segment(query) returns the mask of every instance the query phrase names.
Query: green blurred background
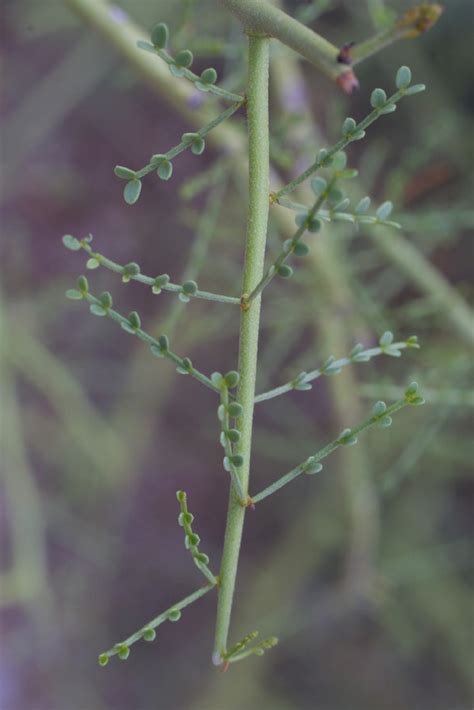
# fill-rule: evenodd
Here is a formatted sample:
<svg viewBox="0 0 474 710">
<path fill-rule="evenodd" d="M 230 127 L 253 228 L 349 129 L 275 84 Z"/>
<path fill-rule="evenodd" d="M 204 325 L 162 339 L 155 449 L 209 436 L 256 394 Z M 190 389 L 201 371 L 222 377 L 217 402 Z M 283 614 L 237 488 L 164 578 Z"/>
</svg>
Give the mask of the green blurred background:
<svg viewBox="0 0 474 710">
<path fill-rule="evenodd" d="M 276 649 L 219 673 L 210 664 L 216 598 L 209 595 L 185 611 L 179 624 L 163 624 L 154 644 L 137 643 L 126 663 L 114 659 L 103 670 L 96 655 L 202 584 L 177 527 L 176 489 L 186 489 L 204 550 L 217 570 L 226 513 L 228 478 L 222 469 L 214 395 L 182 376 L 109 321 L 91 317 L 85 306 L 65 300 L 64 292 L 85 269 L 84 254 L 64 250 L 61 235 L 94 233 L 94 247 L 120 263 L 137 261 L 146 274 L 169 273 L 175 282 L 194 277 L 206 289 L 238 295 L 245 232 L 246 190 L 240 155 L 227 137 L 199 158 L 185 152 L 176 160 L 174 178 L 166 183 L 149 176 L 136 206 L 126 206 L 112 168 L 116 163 L 137 167 L 179 142 L 182 132 L 196 129 L 193 117 L 209 99 L 200 95 L 178 105 L 153 77 L 146 77 L 61 0 L 2 0 L 2 44 L 4 83 L 2 142 L 2 536 L 1 603 L 2 627 L 1 710 L 289 710 L 469 710 L 472 706 L 472 479 L 470 475 L 473 400 L 471 392 L 473 323 L 467 303 L 472 295 L 473 73 L 474 10 L 471 0 L 448 0 L 439 24 L 418 40 L 400 42 L 359 66 L 360 92 L 347 98 L 312 68 L 274 44 L 271 81 L 274 168 L 288 179 L 311 162 L 318 149 L 337 140 L 344 116 L 365 117 L 375 85 L 391 92 L 396 68 L 406 63 L 429 90 L 400 104 L 396 114 L 381 119 L 347 154 L 361 176 L 350 196 L 393 200 L 402 232 L 337 227 L 313 236 L 313 257 L 300 263 L 292 282 L 274 282 L 265 292 L 258 391 L 274 386 L 334 355 L 343 358 L 358 340 L 370 347 L 387 328 L 400 340 L 418 334 L 422 347 L 398 359 L 380 358 L 317 381 L 311 392 L 297 392 L 258 406 L 252 471 L 253 489 L 257 491 L 365 416 L 376 399 L 395 400 L 415 378 L 426 394 L 427 405 L 400 412 L 390 430 L 367 432 L 355 446 L 331 456 L 319 477 L 300 479 L 247 516 L 232 628 L 233 642 L 254 629 L 282 640 Z M 110 289 L 120 312 L 138 309 L 148 332 L 169 334 L 173 347 L 207 373 L 237 366 L 238 312 L 231 306 L 194 301 L 184 305 L 171 294 L 153 295 L 139 283 L 121 284 L 117 276 L 100 269 L 89 274 L 92 292 Z M 147 32 L 158 19 L 169 22 L 175 48 L 191 47 L 199 70 L 214 63 L 230 89 L 243 90 L 245 40 L 237 24 L 213 0 L 123 0 L 109 7 L 110 24 L 119 35 L 131 19 Z M 391 9 L 400 14 L 410 2 L 288 2 L 284 5 L 338 45 L 370 36 Z M 270 253 L 287 237 L 273 207 L 269 238 Z"/>
</svg>

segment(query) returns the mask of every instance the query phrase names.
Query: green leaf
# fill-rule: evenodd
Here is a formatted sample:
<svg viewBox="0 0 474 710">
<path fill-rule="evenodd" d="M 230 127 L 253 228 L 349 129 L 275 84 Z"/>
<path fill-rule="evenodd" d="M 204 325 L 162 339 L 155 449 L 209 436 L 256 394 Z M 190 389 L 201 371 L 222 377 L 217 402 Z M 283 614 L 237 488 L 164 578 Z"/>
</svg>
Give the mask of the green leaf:
<svg viewBox="0 0 474 710">
<path fill-rule="evenodd" d="M 325 179 L 318 176 L 319 177 L 314 177 L 311 181 L 311 188 L 315 195 L 319 196 L 323 194 L 327 187 L 327 182 Z"/>
<path fill-rule="evenodd" d="M 372 416 L 375 417 L 379 417 L 385 412 L 387 408 L 386 404 L 382 401 L 377 401 L 374 405 L 372 409 Z"/>
<path fill-rule="evenodd" d="M 86 277 L 82 275 L 80 276 L 79 276 L 76 283 L 78 288 L 83 294 L 88 292 L 88 282 Z"/>
<path fill-rule="evenodd" d="M 170 281 L 170 277 L 166 274 L 162 274 L 162 275 L 156 277 L 154 283 L 152 287 L 152 292 L 155 294 L 160 294 L 163 287 L 167 285 Z"/>
<path fill-rule="evenodd" d="M 210 560 L 208 556 L 204 553 L 200 552 L 198 552 L 194 555 L 194 559 L 199 563 L 206 565 L 208 565 Z"/>
<path fill-rule="evenodd" d="M 165 23 L 158 23 L 152 29 L 150 37 L 152 42 L 154 46 L 159 48 L 164 49 L 167 45 L 169 37 L 169 29 Z"/>
<path fill-rule="evenodd" d="M 196 282 L 192 280 L 190 280 L 183 283 L 182 286 L 183 293 L 186 295 L 195 295 L 198 289 L 198 286 Z"/>
<path fill-rule="evenodd" d="M 136 178 L 134 178 L 127 183 L 124 188 L 123 195 L 124 199 L 127 204 L 132 205 L 136 203 L 139 199 L 142 187 L 142 184 L 140 180 Z"/>
<path fill-rule="evenodd" d="M 345 152 L 343 151 L 338 151 L 333 157 L 333 166 L 334 170 L 338 171 L 342 170 L 346 167 L 347 163 L 347 156 Z"/>
<path fill-rule="evenodd" d="M 384 90 L 379 88 L 375 88 L 371 95 L 370 102 L 373 108 L 382 108 L 385 104 L 387 100 L 387 96 Z"/>
<path fill-rule="evenodd" d="M 134 277 L 140 274 L 140 265 L 134 262 L 130 262 L 123 267 L 123 275 L 130 277 Z"/>
<path fill-rule="evenodd" d="M 228 388 L 231 389 L 235 388 L 238 384 L 240 379 L 240 374 L 236 371 L 229 371 L 224 375 L 225 382 Z"/>
<path fill-rule="evenodd" d="M 376 211 L 376 215 L 378 219 L 382 220 L 386 220 L 390 215 L 393 209 L 393 205 L 391 201 L 386 201 L 380 205 Z"/>
<path fill-rule="evenodd" d="M 319 232 L 322 226 L 322 222 L 317 218 L 313 217 L 308 221 L 307 226 L 307 230 L 311 233 L 315 233 Z"/>
<path fill-rule="evenodd" d="M 180 77 L 184 76 L 184 68 L 182 68 L 174 64 L 169 64 L 168 67 L 171 74 L 176 77 Z"/>
<path fill-rule="evenodd" d="M 371 201 L 370 197 L 366 196 L 359 201 L 354 210 L 355 214 L 359 215 L 364 213 L 369 209 L 371 202 Z"/>
<path fill-rule="evenodd" d="M 226 433 L 226 435 L 227 439 L 233 443 L 237 443 L 239 442 L 241 438 L 241 434 L 239 430 L 238 430 L 234 428 L 233 429 L 229 429 Z"/>
<path fill-rule="evenodd" d="M 200 137 L 196 138 L 193 143 L 191 148 L 191 152 L 195 155 L 200 155 L 204 152 L 205 148 L 205 140 Z"/>
<path fill-rule="evenodd" d="M 83 298 L 83 294 L 79 291 L 74 289 L 70 289 L 65 292 L 66 299 L 67 298 L 71 300 L 82 300 Z"/>
<path fill-rule="evenodd" d="M 238 417 L 242 416 L 243 412 L 243 409 L 239 402 L 232 402 L 228 405 L 227 409 L 229 416 L 234 417 Z"/>
<path fill-rule="evenodd" d="M 81 249 L 81 246 L 80 241 L 71 235 L 64 235 L 62 239 L 63 245 L 67 248 L 73 251 L 77 251 Z"/>
<path fill-rule="evenodd" d="M 125 322 L 121 322 L 120 325 L 123 330 L 128 333 L 134 335 L 136 331 L 130 324 Z"/>
<path fill-rule="evenodd" d="M 105 653 L 101 654 L 100 654 L 98 658 L 99 666 L 100 664 L 103 668 L 104 667 L 108 664 L 109 660 L 109 656 Z"/>
<path fill-rule="evenodd" d="M 240 467 L 243 466 L 244 460 L 243 456 L 239 455 L 240 454 L 236 454 L 229 457 L 230 462 L 236 467 Z"/>
<path fill-rule="evenodd" d="M 351 117 L 347 117 L 344 121 L 342 127 L 342 133 L 345 137 L 350 135 L 354 133 L 355 130 L 357 125 L 355 120 Z"/>
<path fill-rule="evenodd" d="M 388 331 L 387 331 L 382 334 L 382 335 L 379 340 L 379 345 L 381 348 L 385 348 L 389 346 L 390 346 L 393 341 L 394 337 L 392 332 Z"/>
<path fill-rule="evenodd" d="M 358 170 L 349 168 L 350 169 L 346 169 L 339 172 L 339 177 L 343 179 L 353 179 L 357 177 L 358 175 Z"/>
<path fill-rule="evenodd" d="M 308 245 L 303 242 L 297 242 L 294 246 L 293 251 L 294 255 L 298 257 L 303 257 L 308 255 L 310 251 L 310 249 Z"/>
<path fill-rule="evenodd" d="M 109 291 L 105 291 L 100 294 L 99 299 L 103 307 L 107 309 L 111 307 L 113 304 L 113 300 L 111 295 Z"/>
<path fill-rule="evenodd" d="M 223 380 L 223 376 L 221 373 L 217 372 L 213 372 L 210 377 L 211 381 L 215 387 L 219 388 L 221 385 Z"/>
<path fill-rule="evenodd" d="M 157 357 L 164 357 L 164 353 L 162 351 L 160 346 L 159 345 L 151 344 L 150 346 L 150 350 L 153 355 Z"/>
<path fill-rule="evenodd" d="M 130 649 L 126 644 L 122 644 L 119 648 L 117 656 L 122 660 L 126 660 L 129 657 L 130 653 Z"/>
<path fill-rule="evenodd" d="M 307 459 L 303 466 L 303 469 L 306 474 L 312 475 L 321 471 L 323 467 L 319 462 L 315 461 L 315 457 L 312 456 Z"/>
<path fill-rule="evenodd" d="M 169 611 L 168 616 L 168 620 L 172 622 L 177 622 L 181 617 L 181 611 L 177 609 L 173 609 Z"/>
<path fill-rule="evenodd" d="M 405 95 L 413 95 L 421 92 L 425 90 L 426 86 L 423 84 L 415 84 L 415 85 L 408 87 L 405 91 Z"/>
<path fill-rule="evenodd" d="M 201 74 L 201 81 L 206 84 L 214 84 L 217 80 L 217 71 L 213 68 L 212 67 L 205 69 Z"/>
<path fill-rule="evenodd" d="M 283 264 L 278 267 L 277 272 L 280 277 L 285 278 L 291 278 L 294 272 L 292 268 L 293 267 L 291 267 L 285 264 Z"/>
<path fill-rule="evenodd" d="M 106 310 L 101 305 L 97 304 L 91 304 L 90 307 L 90 312 L 95 315 L 101 317 L 106 316 Z"/>
<path fill-rule="evenodd" d="M 162 352 L 164 353 L 168 351 L 169 349 L 169 340 L 167 336 L 166 335 L 162 335 L 158 338 L 158 342 Z"/>
<path fill-rule="evenodd" d="M 187 144 L 190 144 L 198 138 L 199 138 L 199 134 L 197 133 L 191 133 L 187 132 L 189 133 L 184 133 L 181 138 L 181 141 Z"/>
<path fill-rule="evenodd" d="M 407 346 L 410 347 L 415 348 L 419 348 L 418 337 L 414 335 L 415 336 L 410 336 L 406 341 Z"/>
<path fill-rule="evenodd" d="M 191 51 L 187 49 L 179 51 L 175 58 L 175 62 L 178 67 L 188 68 L 192 65 L 193 61 L 193 55 Z"/>
<path fill-rule="evenodd" d="M 129 180 L 136 179 L 136 171 L 135 171 L 123 166 L 117 165 L 114 169 L 114 173 L 118 178 Z"/>
<path fill-rule="evenodd" d="M 173 173 L 173 166 L 170 161 L 165 159 L 159 164 L 157 171 L 158 177 L 162 180 L 166 181 L 170 179 Z"/>
<path fill-rule="evenodd" d="M 321 149 L 318 154 L 317 159 L 321 166 L 330 166 L 332 163 L 332 159 L 328 154 L 328 150 L 326 149 Z"/>
<path fill-rule="evenodd" d="M 148 642 L 151 642 L 155 640 L 156 636 L 156 631 L 152 628 L 148 628 L 144 630 L 143 635 L 143 639 Z"/>
<path fill-rule="evenodd" d="M 100 262 L 96 258 L 92 257 L 87 260 L 86 264 L 86 268 L 90 269 L 91 270 L 98 268 L 100 266 Z"/>
<path fill-rule="evenodd" d="M 387 114 L 395 112 L 397 108 L 396 104 L 392 103 L 388 103 L 390 104 L 387 104 L 379 110 L 381 114 Z"/>
<path fill-rule="evenodd" d="M 128 320 L 131 326 L 134 330 L 140 329 L 141 325 L 141 320 L 139 315 L 136 311 L 132 311 L 128 316 Z"/>
<path fill-rule="evenodd" d="M 418 383 L 414 381 L 406 388 L 405 393 L 405 397 L 410 397 L 418 394 L 418 391 L 419 387 Z"/>
</svg>

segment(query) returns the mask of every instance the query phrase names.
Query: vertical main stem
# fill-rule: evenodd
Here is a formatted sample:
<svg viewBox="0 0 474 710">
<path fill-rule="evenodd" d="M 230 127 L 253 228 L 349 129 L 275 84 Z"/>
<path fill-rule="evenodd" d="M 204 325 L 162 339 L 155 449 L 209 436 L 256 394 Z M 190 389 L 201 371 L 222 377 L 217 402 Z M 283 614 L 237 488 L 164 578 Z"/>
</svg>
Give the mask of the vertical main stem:
<svg viewBox="0 0 474 710">
<path fill-rule="evenodd" d="M 269 37 L 249 36 L 247 103 L 249 154 L 249 193 L 247 233 L 243 279 L 243 293 L 248 295 L 263 277 L 269 205 L 269 136 L 268 101 Z M 239 471 L 244 492 L 247 493 L 249 477 L 256 376 L 261 296 L 253 300 L 248 310 L 241 310 L 239 353 L 239 365 L 240 381 L 237 398 L 243 408 L 243 413 L 237 424 L 242 435 L 235 451 L 243 456 L 244 462 Z M 239 503 L 231 485 L 227 522 L 221 566 L 213 663 L 222 664 L 222 656 L 226 651 L 240 547 L 246 509 Z"/>
</svg>

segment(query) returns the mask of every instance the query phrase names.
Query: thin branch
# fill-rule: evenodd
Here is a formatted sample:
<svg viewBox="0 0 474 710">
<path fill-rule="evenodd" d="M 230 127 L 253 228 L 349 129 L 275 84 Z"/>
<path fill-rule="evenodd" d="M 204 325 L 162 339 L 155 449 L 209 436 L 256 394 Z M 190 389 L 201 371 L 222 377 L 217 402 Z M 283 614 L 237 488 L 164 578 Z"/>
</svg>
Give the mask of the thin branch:
<svg viewBox="0 0 474 710">
<path fill-rule="evenodd" d="M 95 268 L 97 262 L 97 266 L 102 266 L 116 273 L 120 274 L 125 282 L 132 280 L 145 284 L 153 289 L 154 293 L 158 293 L 162 290 L 179 294 L 187 300 L 194 298 L 223 303 L 234 304 L 238 305 L 240 302 L 240 298 L 217 294 L 197 289 L 194 293 L 192 289 L 188 290 L 182 285 L 173 283 L 166 280 L 167 276 L 166 274 L 153 278 L 140 273 L 138 265 L 134 263 L 126 265 L 121 265 L 113 261 L 97 252 L 93 251 L 88 241 L 89 237 L 86 239 L 78 240 L 82 249 L 86 251 L 93 260 L 91 266 Z"/>
<path fill-rule="evenodd" d="M 230 423 L 229 406 L 229 389 L 223 376 L 220 382 L 221 406 L 219 407 L 218 414 L 222 426 L 221 435 L 221 444 L 225 450 L 224 467 L 229 473 L 240 504 L 244 506 L 247 497 L 244 491 L 237 468 L 236 463 L 241 465 L 244 462 L 241 456 L 234 454 L 232 443 L 232 439 L 237 443 L 241 438 L 240 432 L 236 429 L 231 429 Z"/>
<path fill-rule="evenodd" d="M 294 251 L 296 246 L 305 232 L 310 228 L 320 208 L 327 198 L 336 181 L 335 176 L 327 185 L 323 192 L 319 195 L 312 206 L 309 210 L 291 239 L 285 242 L 283 248 L 274 262 L 267 270 L 259 282 L 249 295 L 243 295 L 242 300 L 244 307 L 248 307 L 253 300 L 255 299 L 280 271 L 283 265 Z M 291 270 L 289 270 L 287 275 L 291 275 Z"/>
<path fill-rule="evenodd" d="M 136 632 L 132 634 L 123 641 L 116 644 L 111 648 L 99 656 L 99 661 L 100 665 L 105 666 L 113 655 L 118 655 L 121 660 L 126 660 L 130 652 L 130 646 L 140 640 L 153 641 L 156 635 L 155 629 L 165 621 L 178 621 L 181 615 L 182 610 L 202 597 L 210 591 L 216 586 L 216 582 L 204 586 L 183 599 L 157 616 Z"/>
<path fill-rule="evenodd" d="M 244 97 L 240 95 L 228 91 L 214 84 L 208 83 L 203 83 L 202 77 L 196 74 L 189 69 L 184 67 L 177 67 L 175 59 L 163 48 L 160 48 L 146 41 L 139 40 L 136 47 L 157 55 L 171 68 L 172 66 L 175 71 L 171 70 L 174 76 L 176 76 L 176 69 L 178 69 L 179 74 L 193 83 L 196 87 L 199 90 L 208 92 L 223 99 L 242 104 Z"/>
<path fill-rule="evenodd" d="M 182 358 L 169 349 L 167 336 L 161 335 L 157 340 L 141 329 L 139 316 L 136 312 L 132 312 L 128 319 L 111 308 L 111 296 L 106 292 L 102 295 L 102 299 L 97 298 L 84 289 L 80 290 L 71 290 L 67 292 L 68 297 L 74 300 L 86 300 L 90 305 L 90 309 L 93 314 L 99 316 L 106 316 L 117 323 L 128 333 L 132 334 L 150 346 L 150 350 L 155 356 L 167 358 L 175 364 L 180 374 L 187 374 L 215 392 L 220 393 L 219 388 L 214 385 L 210 378 L 194 368 L 190 359 L 186 357 Z M 85 278 L 79 276 L 79 281 Z"/>
<path fill-rule="evenodd" d="M 398 40 L 415 38 L 430 29 L 438 20 L 442 13 L 443 9 L 441 5 L 437 3 L 424 3 L 408 10 L 389 27 L 360 43 L 357 43 L 350 53 L 351 63 L 354 66 L 377 53 Z"/>
<path fill-rule="evenodd" d="M 200 540 L 199 536 L 193 531 L 192 524 L 194 517 L 189 511 L 187 507 L 187 494 L 183 491 L 178 491 L 176 495 L 179 502 L 181 511 L 178 520 L 180 526 L 183 527 L 185 535 L 185 546 L 190 552 L 194 562 L 198 568 L 210 583 L 214 585 L 218 583 L 218 579 L 212 572 L 209 567 L 209 557 L 204 553 L 200 552 L 199 548 Z"/>
<path fill-rule="evenodd" d="M 391 113 L 399 100 L 405 96 L 421 91 L 425 88 L 422 84 L 400 89 L 392 95 L 380 106 L 376 108 L 357 124 L 353 122 L 354 123 L 338 142 L 328 149 L 324 149 L 320 152 L 316 161 L 298 176 L 276 192 L 272 193 L 273 202 L 278 202 L 280 198 L 292 191 L 300 184 L 320 169 L 330 164 L 332 157 L 338 152 L 344 149 L 352 142 L 359 140 L 365 136 L 365 129 L 375 122 L 378 118 L 386 113 Z"/>
<path fill-rule="evenodd" d="M 416 383 L 412 383 L 406 391 L 404 397 L 387 408 L 384 402 L 377 402 L 373 409 L 370 417 L 354 428 L 344 430 L 337 438 L 315 454 L 267 487 L 255 496 L 251 496 L 251 501 L 255 505 L 274 493 L 304 473 L 311 474 L 319 472 L 322 468 L 320 461 L 332 453 L 341 446 L 357 444 L 357 435 L 372 426 L 378 424 L 383 427 L 388 427 L 392 424 L 391 416 L 399 410 L 407 406 L 424 404 L 424 399 L 418 395 Z"/>
<path fill-rule="evenodd" d="M 140 169 L 135 170 L 119 165 L 115 166 L 114 171 L 117 177 L 127 181 L 124 191 L 124 197 L 127 203 L 133 204 L 138 200 L 141 190 L 141 178 L 156 170 L 161 180 L 169 180 L 173 171 L 172 160 L 181 153 L 189 148 L 198 156 L 205 150 L 204 137 L 238 111 L 244 103 L 244 98 L 237 102 L 214 118 L 196 132 L 183 134 L 182 138 L 180 143 L 165 153 L 152 155 L 149 162 Z M 127 194 L 131 186 L 134 194 Z"/>
<path fill-rule="evenodd" d="M 336 360 L 331 356 L 320 368 L 307 372 L 300 372 L 295 378 L 284 384 L 258 395 L 255 399 L 255 403 L 266 401 L 294 390 L 310 390 L 312 385 L 308 384 L 323 375 L 331 375 L 339 373 L 341 369 L 351 364 L 361 362 L 368 362 L 374 357 L 384 354 L 394 357 L 398 357 L 403 349 L 410 349 L 419 348 L 416 336 L 414 336 L 405 341 L 392 343 L 364 350 L 362 345 L 359 344 L 355 346 L 348 357 Z M 381 337 L 387 337 L 388 333 Z"/>
<path fill-rule="evenodd" d="M 347 73 L 351 69 L 337 62 L 339 49 L 324 38 L 270 3 L 262 0 L 221 0 L 222 4 L 240 20 L 247 32 L 276 38 L 312 63 L 331 79 L 335 80 L 342 74 Z"/>
</svg>

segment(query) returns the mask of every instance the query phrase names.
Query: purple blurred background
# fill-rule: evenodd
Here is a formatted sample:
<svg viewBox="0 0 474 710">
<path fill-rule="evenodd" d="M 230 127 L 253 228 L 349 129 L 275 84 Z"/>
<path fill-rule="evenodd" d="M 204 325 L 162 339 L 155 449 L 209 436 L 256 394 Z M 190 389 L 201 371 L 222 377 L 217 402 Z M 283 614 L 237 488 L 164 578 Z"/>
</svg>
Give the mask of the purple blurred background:
<svg viewBox="0 0 474 710">
<path fill-rule="evenodd" d="M 216 599 L 210 594 L 186 610 L 180 623 L 162 625 L 153 644 L 137 643 L 126 663 L 115 659 L 101 669 L 96 656 L 203 583 L 183 544 L 175 492 L 184 488 L 212 568 L 218 570 L 228 493 L 227 474 L 222 470 L 214 396 L 104 319 L 91 317 L 85 304 L 65 300 L 64 293 L 85 270 L 85 254 L 64 250 L 61 235 L 94 233 L 94 248 L 120 263 L 137 261 L 145 274 L 169 273 L 175 282 L 194 277 L 204 289 L 238 295 L 245 228 L 245 183 L 230 150 L 210 148 L 199 158 L 185 151 L 175 162 L 173 179 L 166 183 L 149 175 L 137 205 L 125 205 L 113 166 L 140 167 L 152 154 L 166 151 L 197 126 L 179 110 L 61 0 L 6 0 L 2 6 L 2 62 L 5 76 L 2 111 L 2 402 L 1 603 L 2 625 L 1 710 L 238 710 L 242 708 L 344 710 L 469 710 L 472 706 L 472 562 L 468 553 L 472 522 L 470 353 L 465 301 L 472 297 L 472 72 L 473 8 L 467 0 L 450 1 L 439 24 L 420 40 L 395 45 L 360 67 L 361 90 L 354 98 L 343 97 L 309 65 L 303 65 L 304 87 L 292 72 L 293 60 L 275 47 L 272 92 L 272 124 L 275 167 L 287 176 L 305 166 L 321 146 L 335 141 L 344 116 L 364 117 L 372 87 L 392 85 L 397 66 L 405 62 L 430 91 L 403 103 L 396 115 L 374 125 L 367 140 L 348 151 L 361 176 L 360 188 L 379 202 L 391 198 L 405 238 L 424 264 L 432 264 L 454 298 L 424 288 L 389 248 L 399 236 L 382 234 L 391 244 L 379 246 L 370 235 L 344 228 L 322 235 L 340 270 L 341 283 L 325 284 L 317 265 L 300 264 L 294 282 L 275 284 L 266 292 L 258 391 L 316 367 L 331 354 L 342 358 L 358 339 L 369 347 L 388 328 L 401 340 L 418 333 L 423 347 L 396 360 L 384 357 L 315 383 L 312 393 L 296 392 L 257 408 L 252 477 L 263 487 L 365 416 L 373 401 L 395 399 L 412 378 L 427 392 L 427 406 L 398 414 L 392 430 L 367 434 L 357 446 L 331 457 L 320 476 L 300 480 L 247 517 L 232 632 L 234 642 L 255 628 L 281 638 L 279 647 L 219 674 L 210 664 Z M 195 301 L 184 305 L 167 292 L 155 297 L 139 283 L 122 284 L 116 275 L 101 269 L 87 274 L 94 294 L 109 288 L 120 313 L 138 310 L 149 333 L 168 332 L 174 349 L 207 373 L 236 367 L 239 316 L 231 306 Z M 215 2 L 125 0 L 112 6 L 111 21 L 119 28 L 132 19 L 147 32 L 158 19 L 170 22 L 175 47 L 192 47 L 199 70 L 213 63 L 233 90 L 242 90 L 244 37 Z M 310 2 L 286 3 L 288 12 L 301 13 L 335 44 L 369 35 L 386 5 L 400 12 L 410 3 L 367 2 L 330 2 L 319 20 Z M 270 225 L 269 248 L 276 252 L 282 236 L 275 221 Z"/>
</svg>

